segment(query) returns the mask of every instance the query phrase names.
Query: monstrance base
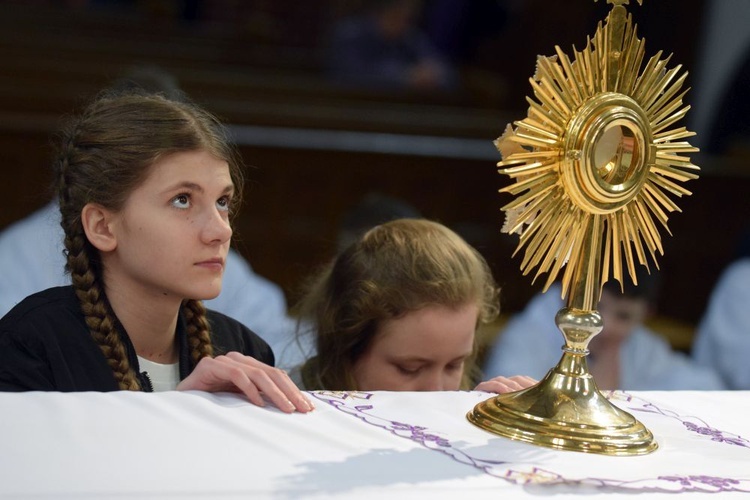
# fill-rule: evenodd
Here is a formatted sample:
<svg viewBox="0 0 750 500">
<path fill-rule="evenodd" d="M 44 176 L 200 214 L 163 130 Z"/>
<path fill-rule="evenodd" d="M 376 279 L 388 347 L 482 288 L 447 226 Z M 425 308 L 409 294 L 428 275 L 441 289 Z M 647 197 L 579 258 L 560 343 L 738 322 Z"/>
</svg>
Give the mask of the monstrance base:
<svg viewBox="0 0 750 500">
<path fill-rule="evenodd" d="M 566 374 L 561 368 L 569 355 L 565 354 L 562 361 L 554 368 L 536 385 L 521 391 L 499 395 L 479 403 L 467 415 L 468 420 L 478 427 L 501 436 L 537 445 L 564 450 L 619 456 L 643 455 L 653 452 L 658 446 L 651 432 L 630 414 L 614 406 L 599 392 L 590 374 L 576 375 Z"/>
</svg>

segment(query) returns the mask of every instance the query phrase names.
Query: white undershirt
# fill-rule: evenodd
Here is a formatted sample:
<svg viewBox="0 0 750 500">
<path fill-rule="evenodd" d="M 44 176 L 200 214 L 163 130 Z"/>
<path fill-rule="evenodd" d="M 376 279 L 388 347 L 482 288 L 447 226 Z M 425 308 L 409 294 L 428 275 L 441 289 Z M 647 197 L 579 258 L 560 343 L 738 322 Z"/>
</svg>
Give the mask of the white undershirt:
<svg viewBox="0 0 750 500">
<path fill-rule="evenodd" d="M 162 364 L 154 362 L 138 356 L 138 360 L 141 372 L 146 372 L 152 384 L 153 392 L 170 391 L 175 390 L 179 382 L 179 363 L 167 364 Z"/>
</svg>

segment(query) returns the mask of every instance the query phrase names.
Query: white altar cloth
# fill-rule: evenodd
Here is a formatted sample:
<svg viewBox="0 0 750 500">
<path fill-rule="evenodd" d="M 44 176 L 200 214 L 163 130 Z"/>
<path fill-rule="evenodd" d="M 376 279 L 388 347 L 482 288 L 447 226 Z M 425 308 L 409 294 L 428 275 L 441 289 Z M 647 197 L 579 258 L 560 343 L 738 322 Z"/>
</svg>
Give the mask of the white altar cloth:
<svg viewBox="0 0 750 500">
<path fill-rule="evenodd" d="M 149 498 L 322 498 L 490 498 L 575 497 L 670 498 L 714 498 L 718 492 L 722 498 L 750 498 L 750 392 L 624 392 L 607 393 L 611 400 L 643 422 L 655 435 L 660 449 L 646 456 L 614 457 L 548 449 L 506 439 L 474 427 L 464 416 L 475 404 L 493 395 L 479 392 L 397 393 L 311 392 L 318 409 L 309 414 L 284 414 L 272 407 L 255 407 L 238 395 L 191 392 L 143 393 L 0 393 L 0 498 Z"/>
</svg>

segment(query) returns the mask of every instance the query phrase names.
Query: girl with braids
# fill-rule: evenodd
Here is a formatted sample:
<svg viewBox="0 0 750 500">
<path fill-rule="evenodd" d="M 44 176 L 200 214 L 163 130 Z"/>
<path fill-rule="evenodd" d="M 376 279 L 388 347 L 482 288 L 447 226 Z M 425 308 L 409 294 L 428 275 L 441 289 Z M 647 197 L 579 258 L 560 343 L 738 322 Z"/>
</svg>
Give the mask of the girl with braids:
<svg viewBox="0 0 750 500">
<path fill-rule="evenodd" d="M 312 282 L 307 293 L 297 306 L 301 321 L 312 326 L 304 334 L 315 334 L 317 354 L 292 372 L 292 378 L 308 389 L 351 390 L 429 391 L 469 389 L 478 378 L 474 358 L 476 351 L 476 330 L 482 324 L 491 322 L 498 315 L 498 291 L 487 264 L 481 255 L 450 229 L 438 223 L 422 219 L 399 219 L 376 226 L 352 243 Z M 475 389 L 501 393 L 528 387 L 537 381 L 523 376 L 497 378 L 480 383 Z"/>
<path fill-rule="evenodd" d="M 0 320 L 0 390 L 98 391 L 127 390 L 176 390 L 233 391 L 244 393 L 253 404 L 264 405 L 264 396 L 283 411 L 309 411 L 313 406 L 283 371 L 273 368 L 274 356 L 268 345 L 247 327 L 224 315 L 204 309 L 201 300 L 218 296 L 231 237 L 230 213 L 239 204 L 243 181 L 238 156 L 223 137 L 221 126 L 211 115 L 192 104 L 134 93 L 99 96 L 63 133 L 55 174 L 71 286 L 51 288 L 27 297 Z"/>
</svg>

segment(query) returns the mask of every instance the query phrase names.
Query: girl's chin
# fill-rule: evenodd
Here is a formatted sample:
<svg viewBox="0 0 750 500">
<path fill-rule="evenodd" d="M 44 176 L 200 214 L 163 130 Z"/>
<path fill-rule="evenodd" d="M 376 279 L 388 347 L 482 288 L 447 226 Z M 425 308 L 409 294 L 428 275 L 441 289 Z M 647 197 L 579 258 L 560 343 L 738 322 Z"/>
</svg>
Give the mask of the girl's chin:
<svg viewBox="0 0 750 500">
<path fill-rule="evenodd" d="M 200 301 L 210 300 L 214 299 L 218 297 L 221 291 L 221 287 L 211 287 L 209 288 L 204 288 L 200 290 L 195 290 L 194 293 L 190 294 L 189 297 L 195 300 L 202 300 Z"/>
</svg>

